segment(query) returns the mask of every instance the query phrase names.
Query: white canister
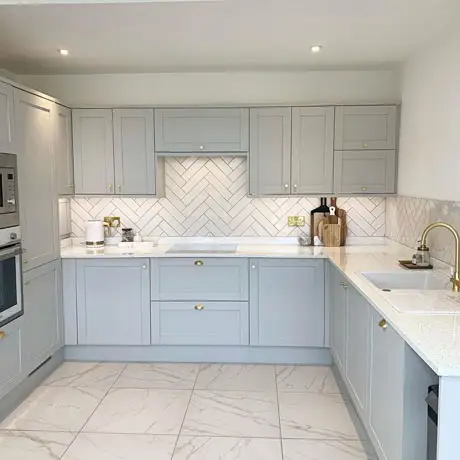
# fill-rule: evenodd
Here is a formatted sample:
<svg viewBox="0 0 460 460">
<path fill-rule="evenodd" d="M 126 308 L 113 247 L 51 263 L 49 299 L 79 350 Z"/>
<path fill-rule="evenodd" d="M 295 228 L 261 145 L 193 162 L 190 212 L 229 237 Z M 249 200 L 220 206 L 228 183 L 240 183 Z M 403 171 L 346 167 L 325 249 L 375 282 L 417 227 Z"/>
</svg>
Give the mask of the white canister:
<svg viewBox="0 0 460 460">
<path fill-rule="evenodd" d="M 88 220 L 86 226 L 86 246 L 89 248 L 99 248 L 104 247 L 104 225 L 103 221 L 99 220 Z"/>
</svg>

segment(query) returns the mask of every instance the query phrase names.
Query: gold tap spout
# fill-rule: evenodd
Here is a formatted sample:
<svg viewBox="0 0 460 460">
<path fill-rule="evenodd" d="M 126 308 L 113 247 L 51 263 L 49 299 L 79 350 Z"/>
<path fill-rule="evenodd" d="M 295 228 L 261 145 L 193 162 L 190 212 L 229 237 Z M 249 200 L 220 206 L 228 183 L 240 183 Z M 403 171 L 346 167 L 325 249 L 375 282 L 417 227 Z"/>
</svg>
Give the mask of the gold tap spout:
<svg viewBox="0 0 460 460">
<path fill-rule="evenodd" d="M 455 239 L 455 270 L 452 278 L 453 288 L 454 292 L 460 292 L 460 236 L 457 230 L 449 224 L 442 222 L 436 222 L 426 227 L 421 237 L 421 248 L 427 248 L 426 244 L 427 236 L 430 231 L 435 228 L 444 228 L 450 231 L 453 235 Z"/>
</svg>

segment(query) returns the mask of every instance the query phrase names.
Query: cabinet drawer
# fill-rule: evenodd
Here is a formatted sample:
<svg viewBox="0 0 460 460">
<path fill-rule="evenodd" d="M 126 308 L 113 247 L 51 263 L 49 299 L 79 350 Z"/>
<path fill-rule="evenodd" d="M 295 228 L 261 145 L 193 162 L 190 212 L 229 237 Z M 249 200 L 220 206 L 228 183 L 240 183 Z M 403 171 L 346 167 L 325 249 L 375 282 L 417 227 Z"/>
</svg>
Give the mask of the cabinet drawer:
<svg viewBox="0 0 460 460">
<path fill-rule="evenodd" d="M 13 322 L 5 326 L 0 329 L 2 338 L 0 336 L 0 361 L 1 365 L 0 378 L 0 398 L 7 394 L 19 381 L 21 374 L 21 329 L 19 325 L 23 323 L 21 319 L 18 319 Z"/>
<path fill-rule="evenodd" d="M 235 301 L 248 300 L 248 259 L 224 258 L 172 258 L 170 259 L 152 259 L 151 270 L 152 281 L 151 286 L 152 300 L 192 300 L 196 299 L 218 301 Z"/>
<path fill-rule="evenodd" d="M 221 152 L 247 152 L 249 139 L 249 109 L 227 108 L 211 108 L 207 109 L 160 109 L 155 111 L 155 151 L 160 152 L 173 152 L 177 153 L 186 152 L 216 153 Z"/>
<path fill-rule="evenodd" d="M 174 345 L 249 345 L 249 335 L 248 302 L 214 302 L 190 301 L 188 302 L 152 302 L 151 319 L 152 317 L 151 334 L 153 344 Z"/>
</svg>

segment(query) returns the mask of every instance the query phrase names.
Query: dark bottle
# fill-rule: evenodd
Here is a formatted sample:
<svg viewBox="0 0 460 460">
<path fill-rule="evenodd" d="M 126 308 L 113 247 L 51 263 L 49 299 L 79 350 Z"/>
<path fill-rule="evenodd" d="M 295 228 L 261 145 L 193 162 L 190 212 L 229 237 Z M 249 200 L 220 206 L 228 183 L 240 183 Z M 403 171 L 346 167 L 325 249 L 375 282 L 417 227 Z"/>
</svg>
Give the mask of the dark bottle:
<svg viewBox="0 0 460 460">
<path fill-rule="evenodd" d="M 318 224 L 322 219 L 328 215 L 330 211 L 327 205 L 327 197 L 320 197 L 320 206 L 316 208 L 311 211 L 310 226 L 311 244 L 314 245 L 314 239 L 316 235 L 317 237 Z"/>
</svg>

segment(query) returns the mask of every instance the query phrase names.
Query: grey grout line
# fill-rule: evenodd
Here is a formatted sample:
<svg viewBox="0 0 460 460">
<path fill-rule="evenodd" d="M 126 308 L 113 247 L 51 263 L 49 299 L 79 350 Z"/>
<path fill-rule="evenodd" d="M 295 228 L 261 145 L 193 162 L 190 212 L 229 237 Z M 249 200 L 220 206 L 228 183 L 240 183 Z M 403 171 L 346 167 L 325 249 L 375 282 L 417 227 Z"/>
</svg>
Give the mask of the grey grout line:
<svg viewBox="0 0 460 460">
<path fill-rule="evenodd" d="M 278 413 L 279 427 L 279 435 L 281 451 L 281 460 L 284 460 L 283 435 L 282 437 L 282 433 L 281 418 L 280 410 L 279 397 L 279 393 L 277 375 L 277 368 L 275 364 L 274 369 L 274 373 L 276 392 L 276 397 Z"/>
</svg>

